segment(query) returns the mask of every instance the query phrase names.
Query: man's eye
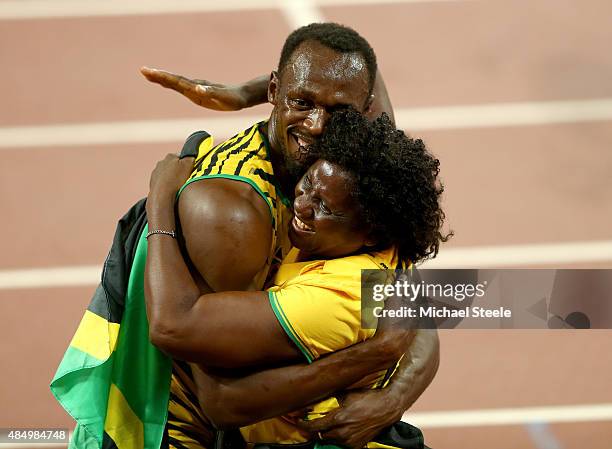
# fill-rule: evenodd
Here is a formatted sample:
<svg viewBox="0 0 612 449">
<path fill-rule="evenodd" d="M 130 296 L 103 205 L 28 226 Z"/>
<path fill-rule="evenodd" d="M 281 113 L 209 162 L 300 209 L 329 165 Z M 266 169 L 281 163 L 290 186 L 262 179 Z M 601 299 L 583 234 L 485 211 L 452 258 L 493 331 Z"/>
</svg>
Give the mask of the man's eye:
<svg viewBox="0 0 612 449">
<path fill-rule="evenodd" d="M 310 105 L 308 101 L 301 99 L 292 99 L 291 102 L 292 106 L 298 109 L 307 109 Z"/>
</svg>

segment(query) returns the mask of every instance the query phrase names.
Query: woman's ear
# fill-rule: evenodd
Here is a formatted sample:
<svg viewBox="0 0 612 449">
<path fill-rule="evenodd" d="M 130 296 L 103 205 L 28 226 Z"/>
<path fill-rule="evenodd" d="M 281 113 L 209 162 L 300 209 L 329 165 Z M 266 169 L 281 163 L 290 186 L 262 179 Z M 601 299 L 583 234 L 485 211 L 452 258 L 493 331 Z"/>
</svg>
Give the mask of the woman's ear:
<svg viewBox="0 0 612 449">
<path fill-rule="evenodd" d="M 365 239 L 364 244 L 367 247 L 373 247 L 379 244 L 379 239 L 374 230 L 370 230 L 368 234 Z"/>
</svg>

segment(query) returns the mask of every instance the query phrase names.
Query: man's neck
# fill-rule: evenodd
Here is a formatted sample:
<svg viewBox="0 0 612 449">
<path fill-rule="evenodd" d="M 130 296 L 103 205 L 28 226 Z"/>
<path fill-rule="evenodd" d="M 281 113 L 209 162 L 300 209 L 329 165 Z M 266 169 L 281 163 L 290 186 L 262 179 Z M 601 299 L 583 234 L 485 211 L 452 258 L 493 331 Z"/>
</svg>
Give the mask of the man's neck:
<svg viewBox="0 0 612 449">
<path fill-rule="evenodd" d="M 274 176 L 276 179 L 283 195 L 291 201 L 294 199 L 294 189 L 297 182 L 290 173 L 285 164 L 285 159 L 282 155 L 280 150 L 276 142 L 270 138 L 269 127 L 269 122 L 265 122 L 259 129 L 265 134 L 268 142 L 270 159 L 273 167 Z"/>
</svg>

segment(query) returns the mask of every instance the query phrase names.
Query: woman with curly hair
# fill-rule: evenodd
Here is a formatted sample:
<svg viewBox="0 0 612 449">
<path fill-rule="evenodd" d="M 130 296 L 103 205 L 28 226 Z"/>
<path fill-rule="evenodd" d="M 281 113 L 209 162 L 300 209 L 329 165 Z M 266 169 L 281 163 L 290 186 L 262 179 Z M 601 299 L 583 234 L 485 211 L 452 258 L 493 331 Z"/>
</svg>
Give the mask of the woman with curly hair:
<svg viewBox="0 0 612 449">
<path fill-rule="evenodd" d="M 322 437 L 300 423 L 300 419 L 333 414 L 339 403 L 336 395 L 304 409 L 304 405 L 325 398 L 309 396 L 306 379 L 296 379 L 295 390 L 275 394 L 295 395 L 297 411 L 275 408 L 275 400 L 266 388 L 263 367 L 294 362 L 300 357 L 308 362 L 374 336 L 375 329 L 361 329 L 361 270 L 405 267 L 436 255 L 440 244 L 448 238 L 441 233 L 444 215 L 440 205 L 439 161 L 430 154 L 421 140 L 408 137 L 394 126 L 385 114 L 372 123 L 351 108 L 333 112 L 322 138 L 311 146 L 305 156 L 312 163 L 295 187 L 294 216 L 289 228 L 289 236 L 294 247 L 273 278 L 268 291 L 224 292 L 202 295 L 183 259 L 177 239 L 155 234 L 149 243 L 145 278 L 147 310 L 153 344 L 174 357 L 191 363 L 203 416 L 218 428 L 240 427 L 243 438 L 249 443 L 287 444 L 313 442 Z M 176 229 L 174 209 L 176 193 L 192 168 L 169 157 L 159 163 L 152 176 L 147 211 L 150 229 Z M 216 370 L 215 353 L 263 346 L 274 346 L 274 355 L 261 355 L 252 362 L 254 373 L 229 376 Z M 393 374 L 401 355 L 395 353 L 390 360 L 381 355 L 379 371 L 357 374 L 350 388 L 383 388 Z M 367 446 L 424 447 L 419 430 L 399 422 L 393 429 Z M 401 434 L 403 442 L 391 438 Z M 229 409 L 229 403 L 241 405 Z"/>
</svg>

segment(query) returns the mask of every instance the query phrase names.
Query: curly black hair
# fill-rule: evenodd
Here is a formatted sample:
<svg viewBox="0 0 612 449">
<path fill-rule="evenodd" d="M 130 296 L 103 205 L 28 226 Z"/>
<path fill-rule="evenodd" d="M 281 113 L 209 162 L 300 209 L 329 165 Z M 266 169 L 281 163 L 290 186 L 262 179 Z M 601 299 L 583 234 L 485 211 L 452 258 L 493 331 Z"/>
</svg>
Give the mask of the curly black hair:
<svg viewBox="0 0 612 449">
<path fill-rule="evenodd" d="M 352 108 L 333 112 L 322 136 L 311 148 L 310 157 L 322 159 L 342 166 L 353 175 L 355 182 L 354 194 L 362 208 L 363 219 L 372 229 L 378 244 L 376 249 L 384 249 L 396 244 L 402 263 L 417 262 L 436 256 L 441 242 L 445 242 L 452 234 L 443 235 L 441 229 L 445 216 L 440 204 L 443 187 L 438 179 L 439 169 L 439 160 L 432 156 L 421 139 L 412 139 L 396 128 L 386 114 L 371 122 Z"/>
<path fill-rule="evenodd" d="M 280 74 L 290 58 L 299 45 L 306 41 L 315 41 L 339 53 L 358 53 L 363 57 L 368 71 L 369 93 L 372 93 L 377 71 L 377 65 L 375 53 L 372 48 L 366 40 L 354 30 L 346 26 L 331 22 L 324 23 L 313 23 L 299 28 L 292 32 L 287 38 L 283 46 L 278 66 L 278 71 Z"/>
</svg>

